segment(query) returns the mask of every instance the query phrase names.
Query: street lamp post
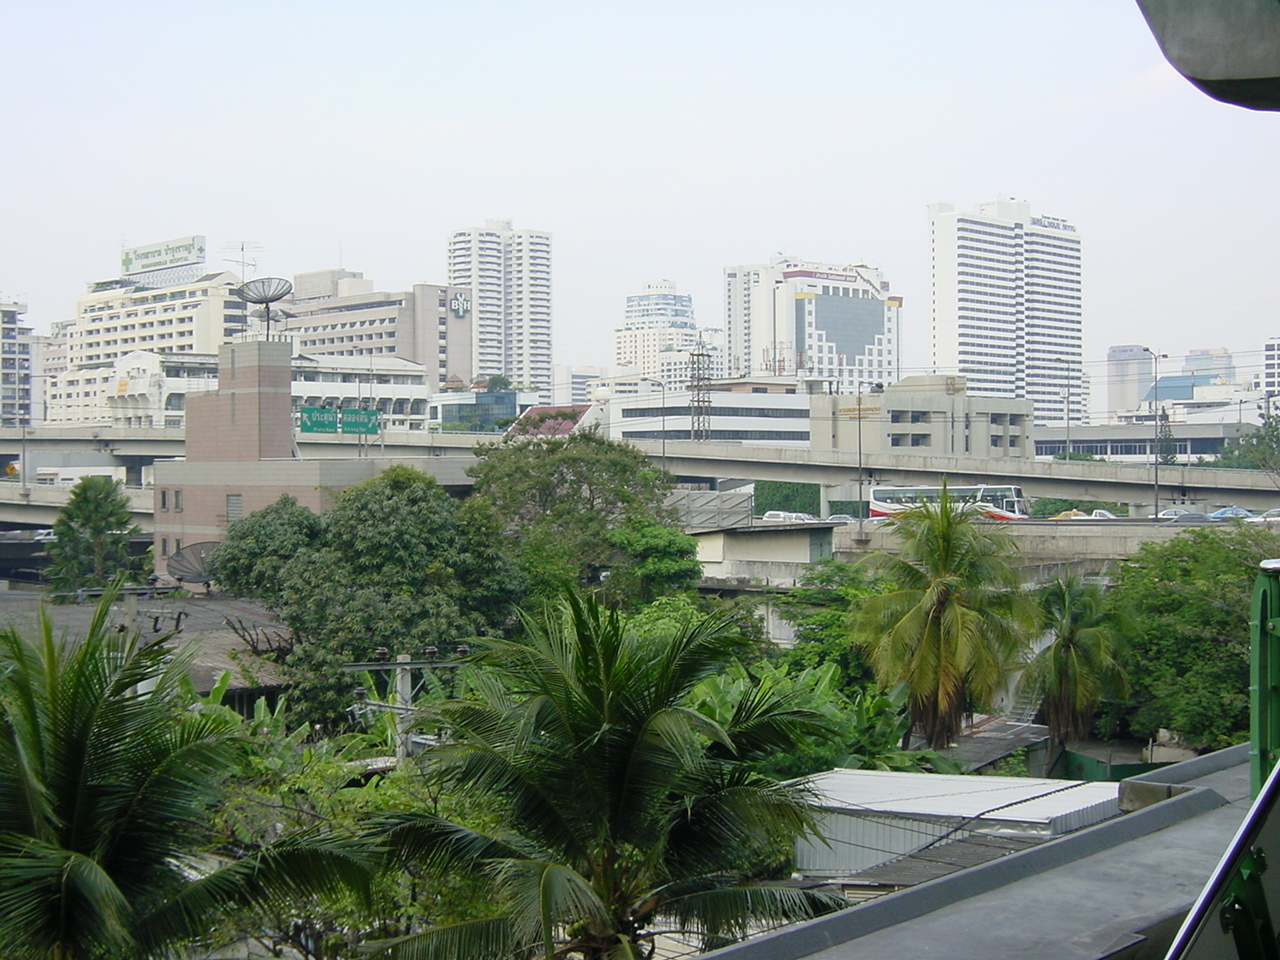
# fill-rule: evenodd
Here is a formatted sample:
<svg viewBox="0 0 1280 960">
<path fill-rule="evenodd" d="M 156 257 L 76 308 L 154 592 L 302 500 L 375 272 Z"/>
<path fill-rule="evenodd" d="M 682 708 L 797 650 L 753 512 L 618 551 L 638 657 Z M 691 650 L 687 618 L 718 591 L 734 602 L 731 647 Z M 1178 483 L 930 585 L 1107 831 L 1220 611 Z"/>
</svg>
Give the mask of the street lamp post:
<svg viewBox="0 0 1280 960">
<path fill-rule="evenodd" d="M 667 437 L 667 413 L 666 392 L 667 386 L 666 382 L 657 378 L 642 375 L 639 380 L 658 384 L 661 389 L 661 459 L 663 471 L 667 471 L 666 441 Z"/>
<path fill-rule="evenodd" d="M 1145 345 L 1140 348 L 1153 357 L 1152 409 L 1153 413 L 1153 504 L 1152 517 L 1153 521 L 1159 517 L 1159 469 L 1160 453 L 1159 449 L 1160 429 L 1160 418 L 1158 398 L 1159 380 L 1159 359 L 1168 358 L 1167 354 L 1158 353 Z"/>
<path fill-rule="evenodd" d="M 858 471 L 858 509 L 859 539 L 863 538 L 866 507 L 863 490 L 864 484 L 863 453 L 863 419 L 862 390 L 863 386 L 870 386 L 873 394 L 883 393 L 883 383 L 859 380 L 857 386 L 857 449 Z"/>
</svg>

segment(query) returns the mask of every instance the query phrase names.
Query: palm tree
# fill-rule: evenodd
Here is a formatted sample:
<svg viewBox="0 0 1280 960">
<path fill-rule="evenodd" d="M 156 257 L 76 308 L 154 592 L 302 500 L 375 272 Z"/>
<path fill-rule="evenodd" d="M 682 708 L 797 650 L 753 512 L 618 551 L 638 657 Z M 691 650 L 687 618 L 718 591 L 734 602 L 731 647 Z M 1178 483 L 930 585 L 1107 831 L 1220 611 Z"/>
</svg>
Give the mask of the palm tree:
<svg viewBox="0 0 1280 960">
<path fill-rule="evenodd" d="M 997 526 L 978 519 L 972 506 L 951 497 L 944 484 L 939 501 L 921 504 L 895 516 L 894 531 L 901 543 L 900 555 L 877 554 L 867 559 L 891 584 L 889 591 L 866 599 L 851 614 L 852 636 L 865 648 L 878 682 L 886 689 L 901 681 L 907 683 L 909 712 L 914 725 L 934 750 L 946 749 L 958 732 L 963 715 L 973 706 L 986 704 L 1018 663 L 1036 621 L 1034 604 L 1021 592 L 1017 574 L 1010 562 L 1017 544 Z"/>
<path fill-rule="evenodd" d="M 210 855 L 202 826 L 222 782 L 238 761 L 240 727 L 221 713 L 191 711 L 183 658 L 173 658 L 162 644 L 113 629 L 108 622 L 110 595 L 99 605 L 83 639 L 55 638 L 48 617 L 41 615 L 37 640 L 29 642 L 12 629 L 0 630 L 0 956 L 64 960 L 157 956 L 172 946 L 206 935 L 226 909 L 267 904 L 317 891 L 360 889 L 365 871 L 357 844 L 295 836 L 238 861 Z"/>
<path fill-rule="evenodd" d="M 1043 693 L 1042 708 L 1052 737 L 1061 741 L 1080 738 L 1088 734 L 1094 711 L 1108 692 L 1125 693 L 1126 681 L 1118 656 L 1123 638 L 1134 630 L 1131 620 L 1121 612 L 1107 607 L 1102 588 L 1093 584 L 1086 584 L 1075 575 L 1068 575 L 1044 585 L 1037 593 L 1044 630 L 1050 634 L 1050 641 L 1029 663 L 1021 681 Z"/>
<path fill-rule="evenodd" d="M 482 960 L 486 958 L 638 958 L 652 956 L 655 938 L 665 932 L 699 935 L 705 945 L 743 936 L 755 925 L 808 917 L 838 905 L 840 899 L 748 879 L 766 860 L 788 855 L 793 841 L 814 827 L 803 790 L 757 774 L 750 760 L 770 750 L 786 749 L 817 728 L 817 717 L 764 690 L 751 689 L 737 702 L 728 721 L 719 722 L 689 706 L 689 695 L 698 681 L 723 668 L 743 643 L 726 618 L 704 618 L 656 636 L 629 632 L 621 616 L 589 597 L 569 592 L 539 623 L 527 622 L 528 643 L 489 642 L 478 658 L 505 679 L 482 696 L 437 706 L 429 718 L 448 727 L 453 742 L 430 753 L 428 771 L 485 804 L 498 826 L 487 832 L 418 813 L 389 821 L 386 834 L 401 859 L 435 868 L 480 871 L 491 879 L 500 909 L 495 917 L 440 927 L 384 946 L 397 960 Z"/>
</svg>

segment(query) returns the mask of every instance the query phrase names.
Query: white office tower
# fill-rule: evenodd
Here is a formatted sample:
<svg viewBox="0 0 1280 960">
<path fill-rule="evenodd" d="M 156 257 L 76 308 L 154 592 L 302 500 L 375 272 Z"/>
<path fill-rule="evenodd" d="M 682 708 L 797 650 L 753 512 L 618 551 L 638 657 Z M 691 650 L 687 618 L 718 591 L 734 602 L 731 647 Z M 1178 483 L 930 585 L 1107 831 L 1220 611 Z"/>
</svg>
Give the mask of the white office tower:
<svg viewBox="0 0 1280 960">
<path fill-rule="evenodd" d="M 841 393 L 856 393 L 859 381 L 888 383 L 898 379 L 901 297 L 891 296 L 881 270 L 864 264 L 833 265 L 776 257 L 768 263 L 725 267 L 725 312 L 729 376 L 761 376 L 827 379 Z"/>
<path fill-rule="evenodd" d="M 1108 420 L 1117 423 L 1121 414 L 1132 414 L 1149 391 L 1154 379 L 1154 359 L 1143 345 L 1128 344 L 1109 346 L 1107 354 L 1107 378 Z"/>
<path fill-rule="evenodd" d="M 1081 242 L 1075 226 L 1060 218 L 1033 216 L 1028 202 L 1009 199 L 980 202 L 975 211 L 960 212 L 948 203 L 929 203 L 932 264 L 932 352 L 934 373 L 963 375 L 973 395 L 1032 400 L 1037 424 L 1059 423 L 1084 421 L 1088 410 L 1088 386 L 1082 368 L 1082 289 Z"/>
<path fill-rule="evenodd" d="M 677 293 L 674 282 L 664 280 L 646 284 L 641 295 L 627 297 L 624 325 L 615 331 L 615 363 L 641 376 L 659 380 L 667 385 L 684 389 L 690 380 L 694 354 L 702 354 L 705 359 L 705 373 L 712 379 L 726 377 L 722 330 L 703 330 L 694 321 L 691 295 Z"/>
<path fill-rule="evenodd" d="M 490 220 L 482 227 L 453 232 L 448 245 L 448 285 L 471 288 L 474 296 L 475 362 L 478 376 L 506 375 L 516 386 L 538 391 L 544 403 L 550 401 L 552 386 L 552 315 L 551 234 L 542 231 L 514 230 L 510 221 Z"/>
</svg>

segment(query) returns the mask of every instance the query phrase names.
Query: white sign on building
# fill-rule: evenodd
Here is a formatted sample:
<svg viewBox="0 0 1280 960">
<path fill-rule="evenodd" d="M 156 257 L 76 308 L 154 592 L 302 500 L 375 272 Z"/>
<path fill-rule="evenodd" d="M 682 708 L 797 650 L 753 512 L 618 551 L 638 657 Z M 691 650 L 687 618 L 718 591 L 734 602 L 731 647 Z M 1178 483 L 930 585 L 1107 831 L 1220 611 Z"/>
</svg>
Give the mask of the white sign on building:
<svg viewBox="0 0 1280 960">
<path fill-rule="evenodd" d="M 123 249 L 121 255 L 121 277 L 137 277 L 158 271 L 205 264 L 206 238 L 200 234 L 146 245 Z"/>
</svg>

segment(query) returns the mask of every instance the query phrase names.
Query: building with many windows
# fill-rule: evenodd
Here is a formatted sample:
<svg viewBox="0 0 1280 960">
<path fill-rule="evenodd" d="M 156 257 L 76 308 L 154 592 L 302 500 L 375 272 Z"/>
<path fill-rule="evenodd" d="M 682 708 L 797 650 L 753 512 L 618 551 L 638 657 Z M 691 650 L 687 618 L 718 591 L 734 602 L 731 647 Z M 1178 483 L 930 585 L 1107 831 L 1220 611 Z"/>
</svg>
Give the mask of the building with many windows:
<svg viewBox="0 0 1280 960">
<path fill-rule="evenodd" d="M 60 343 L 52 345 L 51 354 L 57 358 L 48 375 L 46 423 L 85 422 L 101 418 L 107 396 L 116 388 L 115 362 L 131 352 L 145 350 L 163 354 L 215 354 L 223 343 L 248 330 L 250 321 L 246 303 L 239 298 L 240 278 L 229 272 L 200 274 L 183 283 L 159 287 L 149 286 L 155 277 L 128 277 L 91 284 L 87 293 L 78 299 L 74 318 L 58 327 Z"/>
<path fill-rule="evenodd" d="M 729 376 L 784 376 L 830 380 L 836 392 L 855 392 L 859 381 L 891 382 L 900 376 L 899 363 L 901 298 L 889 294 L 889 284 L 879 269 L 862 264 L 834 265 L 777 257 L 767 263 L 735 266 L 724 269 L 727 372 Z"/>
<path fill-rule="evenodd" d="M 451 376 L 467 384 L 476 373 L 472 291 L 467 287 L 419 283 L 408 290 L 389 292 L 374 291 L 372 282 L 360 273 L 334 269 L 295 275 L 293 298 L 283 304 L 279 332 L 295 340 L 298 353 L 314 356 L 377 357 L 392 355 L 420 365 L 428 380 L 430 393 L 441 389 Z"/>
<path fill-rule="evenodd" d="M 1088 386 L 1082 367 L 1082 275 L 1081 242 L 1076 226 L 1060 218 L 1033 215 L 1028 202 L 1011 199 L 983 201 L 972 211 L 957 211 L 951 204 L 938 202 L 929 204 L 932 275 L 932 365 L 936 374 L 963 375 L 974 395 L 1032 400 L 1037 424 L 1084 422 L 1089 408 Z"/>
<path fill-rule="evenodd" d="M 1107 354 L 1107 382 L 1108 422 L 1118 422 L 1122 414 L 1128 414 L 1136 410 L 1141 399 L 1146 396 L 1154 380 L 1154 357 L 1143 345 L 1124 344 L 1109 346 Z"/>
<path fill-rule="evenodd" d="M 0 426 L 10 427 L 27 426 L 41 421 L 41 393 L 38 388 L 39 340 L 22 320 L 28 305 L 16 302 L 0 302 Z"/>
<path fill-rule="evenodd" d="M 686 386 L 690 379 L 694 356 L 699 353 L 703 358 L 703 371 L 708 378 L 718 379 L 727 376 L 724 354 L 723 330 L 701 328 L 694 322 L 691 296 L 677 293 L 674 282 L 664 280 L 645 284 L 643 294 L 627 297 L 624 325 L 615 331 L 615 361 L 618 366 L 672 385 Z"/>
<path fill-rule="evenodd" d="M 543 231 L 513 229 L 512 221 L 490 220 L 482 227 L 456 231 L 449 239 L 447 273 L 449 286 L 469 288 L 473 292 L 475 365 L 476 376 L 504 375 L 517 386 L 535 390 L 549 402 L 552 385 L 552 304 L 551 235 Z"/>
</svg>

